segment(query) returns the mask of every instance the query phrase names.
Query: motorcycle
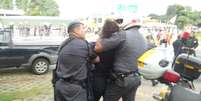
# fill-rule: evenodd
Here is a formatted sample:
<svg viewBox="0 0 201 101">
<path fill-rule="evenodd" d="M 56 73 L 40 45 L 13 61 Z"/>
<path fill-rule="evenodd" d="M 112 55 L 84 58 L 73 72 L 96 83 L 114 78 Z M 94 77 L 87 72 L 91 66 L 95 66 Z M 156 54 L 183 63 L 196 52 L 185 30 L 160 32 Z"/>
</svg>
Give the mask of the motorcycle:
<svg viewBox="0 0 201 101">
<path fill-rule="evenodd" d="M 138 60 L 138 66 L 140 74 L 146 79 L 151 80 L 157 80 L 161 83 L 162 83 L 168 86 L 167 87 L 162 89 L 161 90 L 159 94 L 155 94 L 154 93 L 153 98 L 159 101 L 201 101 L 201 94 L 198 93 L 194 91 L 195 88 L 193 82 L 194 80 L 198 79 L 201 73 L 201 61 L 199 58 L 186 54 L 182 54 L 177 57 L 175 61 L 174 65 L 170 64 L 174 62 L 172 62 L 166 58 L 162 57 L 159 56 L 161 52 L 161 50 L 157 48 L 154 48 L 144 53 Z"/>
</svg>

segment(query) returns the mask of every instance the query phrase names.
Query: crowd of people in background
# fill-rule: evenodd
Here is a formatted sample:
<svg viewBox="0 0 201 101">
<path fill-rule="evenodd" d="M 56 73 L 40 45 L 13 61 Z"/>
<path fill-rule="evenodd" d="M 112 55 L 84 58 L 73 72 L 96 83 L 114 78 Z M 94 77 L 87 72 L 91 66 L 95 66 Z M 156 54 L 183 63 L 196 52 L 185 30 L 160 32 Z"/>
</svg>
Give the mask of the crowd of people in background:
<svg viewBox="0 0 201 101">
<path fill-rule="evenodd" d="M 67 37 L 67 30 L 66 26 L 52 26 L 51 24 L 49 25 L 43 24 L 45 25 L 34 25 L 18 24 L 20 25 L 15 25 L 13 31 L 14 29 L 14 36 L 21 37 L 38 37 L 36 36 L 43 37 L 56 36 Z"/>
<path fill-rule="evenodd" d="M 198 44 L 198 39 L 196 37 L 196 33 L 193 31 L 184 31 L 179 33 L 175 33 L 160 29 L 158 32 L 154 32 L 154 33 L 149 31 L 148 34 L 145 34 L 145 39 L 146 37 L 149 47 L 152 48 L 157 46 L 161 46 L 162 45 L 166 47 L 169 46 L 173 46 L 173 47 L 175 51 L 175 55 L 176 55 L 176 51 L 179 49 L 176 49 L 182 46 L 180 45 L 184 45 L 181 47 L 185 47 L 193 49 L 197 48 L 199 43 Z M 176 37 L 176 39 L 174 38 L 172 37 Z M 147 33 L 146 31 L 145 33 Z"/>
</svg>

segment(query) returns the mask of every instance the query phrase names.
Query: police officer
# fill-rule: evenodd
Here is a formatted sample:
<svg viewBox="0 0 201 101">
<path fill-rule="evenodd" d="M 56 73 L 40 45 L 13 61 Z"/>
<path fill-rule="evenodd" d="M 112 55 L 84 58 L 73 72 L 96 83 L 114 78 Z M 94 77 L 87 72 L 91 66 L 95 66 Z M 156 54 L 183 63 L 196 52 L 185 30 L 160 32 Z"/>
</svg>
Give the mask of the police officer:
<svg viewBox="0 0 201 101">
<path fill-rule="evenodd" d="M 86 41 L 85 40 L 85 36 L 84 27 L 82 23 L 80 22 L 75 21 L 75 22 L 70 23 L 68 27 L 69 38 L 70 39 L 66 41 L 61 45 L 58 56 L 58 61 L 56 70 L 56 74 L 59 79 L 56 81 L 55 88 L 55 100 L 58 101 L 87 101 L 87 93 L 85 88 L 86 86 L 85 80 L 87 77 L 87 67 L 88 59 L 90 54 L 88 45 Z"/>
<path fill-rule="evenodd" d="M 102 38 L 98 40 L 95 47 L 95 51 L 98 52 L 102 52 L 110 50 L 114 48 L 115 47 L 117 47 L 115 54 L 114 65 L 112 76 L 113 74 L 116 79 L 112 83 L 108 84 L 106 90 L 104 98 L 104 101 L 117 101 L 122 97 L 122 101 L 135 101 L 135 97 L 137 88 L 138 88 L 141 83 L 141 81 L 137 71 L 138 71 L 137 64 L 137 58 L 147 49 L 147 45 L 145 40 L 143 36 L 138 31 L 140 27 L 141 26 L 137 25 L 136 21 L 133 21 L 124 27 L 126 31 L 120 31 L 112 34 L 112 36 L 108 38 Z"/>
</svg>

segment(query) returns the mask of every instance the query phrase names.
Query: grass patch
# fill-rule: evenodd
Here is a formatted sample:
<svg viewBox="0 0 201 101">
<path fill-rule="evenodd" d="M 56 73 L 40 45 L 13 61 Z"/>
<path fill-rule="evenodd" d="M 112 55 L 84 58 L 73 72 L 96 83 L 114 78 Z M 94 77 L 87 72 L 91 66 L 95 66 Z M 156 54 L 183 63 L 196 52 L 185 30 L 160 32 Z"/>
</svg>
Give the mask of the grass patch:
<svg viewBox="0 0 201 101">
<path fill-rule="evenodd" d="M 0 101 L 13 101 L 15 99 L 14 96 L 7 95 L 3 94 L 0 94 Z"/>
<path fill-rule="evenodd" d="M 39 88 L 41 87 L 36 87 L 29 90 L 23 91 L 16 91 L 18 90 L 11 92 L 10 92 L 6 94 L 1 94 L 0 92 L 0 101 L 12 101 L 16 99 L 21 99 L 29 97 L 33 97 L 38 96 L 42 94 L 43 95 L 50 94 L 52 89 L 51 86 L 49 87 L 43 87 Z"/>
<path fill-rule="evenodd" d="M 201 40 L 201 32 L 197 33 L 196 34 L 196 39 L 197 37 L 200 42 Z"/>
</svg>

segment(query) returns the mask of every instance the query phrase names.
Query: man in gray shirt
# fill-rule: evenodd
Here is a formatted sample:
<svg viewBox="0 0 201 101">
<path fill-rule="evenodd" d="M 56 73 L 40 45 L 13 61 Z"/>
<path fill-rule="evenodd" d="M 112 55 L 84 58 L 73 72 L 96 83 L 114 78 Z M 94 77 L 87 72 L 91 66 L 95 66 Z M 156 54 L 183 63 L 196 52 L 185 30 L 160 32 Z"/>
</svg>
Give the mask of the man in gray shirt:
<svg viewBox="0 0 201 101">
<path fill-rule="evenodd" d="M 107 86 L 104 98 L 104 101 L 118 101 L 122 96 L 123 101 L 135 101 L 135 99 L 136 91 L 141 82 L 140 83 L 140 78 L 138 74 L 137 61 L 138 57 L 144 53 L 147 48 L 147 44 L 144 38 L 139 32 L 138 29 L 139 31 L 140 26 L 131 23 L 132 26 L 126 27 L 126 31 L 122 31 L 115 33 L 109 38 L 104 38 L 97 41 L 95 49 L 96 52 L 101 52 L 110 50 L 116 48 L 115 58 L 113 72 L 112 74 L 115 74 L 116 77 L 114 81 Z"/>
<path fill-rule="evenodd" d="M 85 86 L 84 88 L 85 82 L 86 77 L 87 79 L 87 67 L 88 59 L 91 53 L 89 52 L 89 48 L 87 43 L 85 39 L 84 40 L 85 35 L 84 28 L 83 24 L 79 22 L 71 22 L 73 23 L 69 24 L 68 31 L 70 35 L 70 41 L 66 41 L 66 43 L 62 44 L 60 50 L 59 49 L 58 61 L 56 71 L 56 75 L 58 76 L 59 80 L 56 81 L 55 88 L 56 97 L 55 98 L 56 101 L 87 101 L 87 94 Z"/>
</svg>

